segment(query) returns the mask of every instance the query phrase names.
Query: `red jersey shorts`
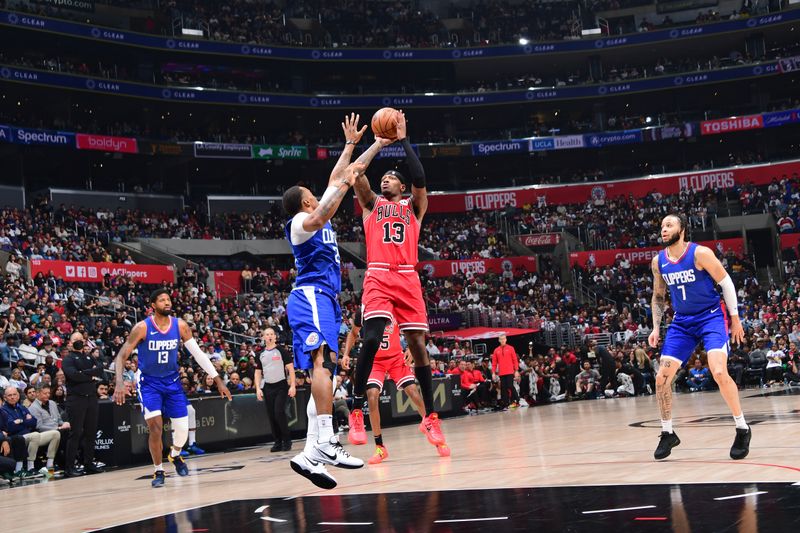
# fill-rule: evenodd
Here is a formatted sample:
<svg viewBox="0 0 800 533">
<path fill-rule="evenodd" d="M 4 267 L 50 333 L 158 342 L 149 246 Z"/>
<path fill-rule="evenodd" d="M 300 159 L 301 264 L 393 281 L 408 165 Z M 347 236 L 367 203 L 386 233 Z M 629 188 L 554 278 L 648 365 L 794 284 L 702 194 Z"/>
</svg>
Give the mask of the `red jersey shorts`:
<svg viewBox="0 0 800 533">
<path fill-rule="evenodd" d="M 396 356 L 388 358 L 380 358 L 375 360 L 367 382 L 367 387 L 374 386 L 382 390 L 386 374 L 395 384 L 399 390 L 410 384 L 414 384 L 415 376 L 411 368 L 405 364 L 405 360 L 402 353 L 397 353 Z"/>
<path fill-rule="evenodd" d="M 422 294 L 421 283 L 417 272 L 412 268 L 397 270 L 369 266 L 363 283 L 362 304 L 364 321 L 378 317 L 393 319 L 398 325 L 400 331 L 413 330 L 429 331 L 428 325 L 426 307 Z"/>
</svg>

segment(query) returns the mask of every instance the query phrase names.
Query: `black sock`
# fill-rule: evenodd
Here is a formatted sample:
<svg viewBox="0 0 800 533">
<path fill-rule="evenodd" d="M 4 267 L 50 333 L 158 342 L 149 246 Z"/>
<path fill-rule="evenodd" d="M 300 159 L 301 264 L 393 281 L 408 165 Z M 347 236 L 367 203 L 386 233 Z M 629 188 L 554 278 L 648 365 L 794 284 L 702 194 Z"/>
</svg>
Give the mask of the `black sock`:
<svg viewBox="0 0 800 533">
<path fill-rule="evenodd" d="M 382 446 L 383 444 L 383 442 L 382 435 L 378 435 L 374 437 L 375 442 L 377 446 Z"/>
<path fill-rule="evenodd" d="M 415 366 L 414 370 L 417 381 L 418 380 L 427 416 L 430 416 L 434 412 L 431 368 L 429 364 L 424 366 Z"/>
<path fill-rule="evenodd" d="M 363 410 L 364 401 L 364 397 L 362 396 L 354 396 L 353 403 L 353 410 Z"/>
</svg>

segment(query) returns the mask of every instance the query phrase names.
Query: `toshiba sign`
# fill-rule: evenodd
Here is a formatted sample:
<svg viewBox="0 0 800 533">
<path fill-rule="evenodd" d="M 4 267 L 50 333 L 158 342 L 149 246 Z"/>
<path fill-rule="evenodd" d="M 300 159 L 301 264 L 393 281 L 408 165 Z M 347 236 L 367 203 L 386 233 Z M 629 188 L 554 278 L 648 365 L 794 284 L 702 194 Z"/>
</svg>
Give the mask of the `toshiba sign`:
<svg viewBox="0 0 800 533">
<path fill-rule="evenodd" d="M 763 119 L 762 115 L 750 115 L 741 117 L 733 117 L 722 119 L 705 121 L 701 122 L 701 131 L 702 135 L 711 135 L 737 131 L 742 131 L 763 128 Z"/>
</svg>

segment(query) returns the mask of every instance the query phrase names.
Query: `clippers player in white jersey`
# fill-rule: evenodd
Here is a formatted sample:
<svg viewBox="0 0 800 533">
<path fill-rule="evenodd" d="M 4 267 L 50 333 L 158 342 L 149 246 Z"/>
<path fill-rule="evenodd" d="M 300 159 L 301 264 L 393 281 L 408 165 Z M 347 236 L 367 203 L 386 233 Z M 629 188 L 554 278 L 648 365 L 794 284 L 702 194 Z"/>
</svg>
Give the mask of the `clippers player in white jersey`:
<svg viewBox="0 0 800 533">
<path fill-rule="evenodd" d="M 336 235 L 330 221 L 358 175 L 364 171 L 365 165 L 358 162 L 348 165 L 353 150 L 366 128 L 358 129 L 358 116 L 352 113 L 342 124 L 346 139 L 345 147 L 329 178 L 327 188 L 320 201 L 305 187 L 293 186 L 283 194 L 283 206 L 289 218 L 286 224 L 285 232 L 295 258 L 297 276 L 287 304 L 287 317 L 292 330 L 295 368 L 312 371 L 311 398 L 307 407 L 308 427 L 305 450 L 291 459 L 290 465 L 293 470 L 321 488 L 332 489 L 338 483 L 325 469 L 325 464 L 352 469 L 363 467 L 363 460 L 353 457 L 342 447 L 333 431 L 332 413 L 333 401 L 333 384 L 330 379 L 337 364 L 338 336 L 342 315 L 338 300 L 341 284 L 341 266 Z"/>
<path fill-rule="evenodd" d="M 722 395 L 733 415 L 737 433 L 729 453 L 732 459 L 744 459 L 748 454 L 752 431 L 745 421 L 740 403 L 737 385 L 728 374 L 727 361 L 729 350 L 729 336 L 737 344 L 743 343 L 744 333 L 738 314 L 737 296 L 733 282 L 720 261 L 709 248 L 686 241 L 687 220 L 685 216 L 672 214 L 663 219 L 661 229 L 662 242 L 667 246 L 652 261 L 651 266 L 654 278 L 652 305 L 653 329 L 649 337 L 650 347 L 657 347 L 660 336 L 660 327 L 666 306 L 666 292 L 669 287 L 671 305 L 675 312 L 662 348 L 661 364 L 656 379 L 656 395 L 661 417 L 662 429 L 659 444 L 654 454 L 655 459 L 665 459 L 680 442 L 672 427 L 672 380 L 682 365 L 686 363 L 701 340 L 707 353 L 709 367 Z M 722 302 L 714 284 L 719 284 L 722 291 Z M 728 316 L 730 316 L 730 333 L 728 329 Z"/>
</svg>

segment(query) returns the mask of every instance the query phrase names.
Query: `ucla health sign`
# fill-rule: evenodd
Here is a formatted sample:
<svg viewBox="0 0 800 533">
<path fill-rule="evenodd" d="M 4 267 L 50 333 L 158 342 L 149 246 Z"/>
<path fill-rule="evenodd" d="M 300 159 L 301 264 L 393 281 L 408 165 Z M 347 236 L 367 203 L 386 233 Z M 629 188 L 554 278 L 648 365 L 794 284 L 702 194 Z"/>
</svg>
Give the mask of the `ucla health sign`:
<svg viewBox="0 0 800 533">
<path fill-rule="evenodd" d="M 0 142 L 12 143 L 30 145 L 66 146 L 74 149 L 76 144 L 76 138 L 74 133 L 26 128 L 21 128 L 10 126 L 0 125 Z"/>
</svg>

